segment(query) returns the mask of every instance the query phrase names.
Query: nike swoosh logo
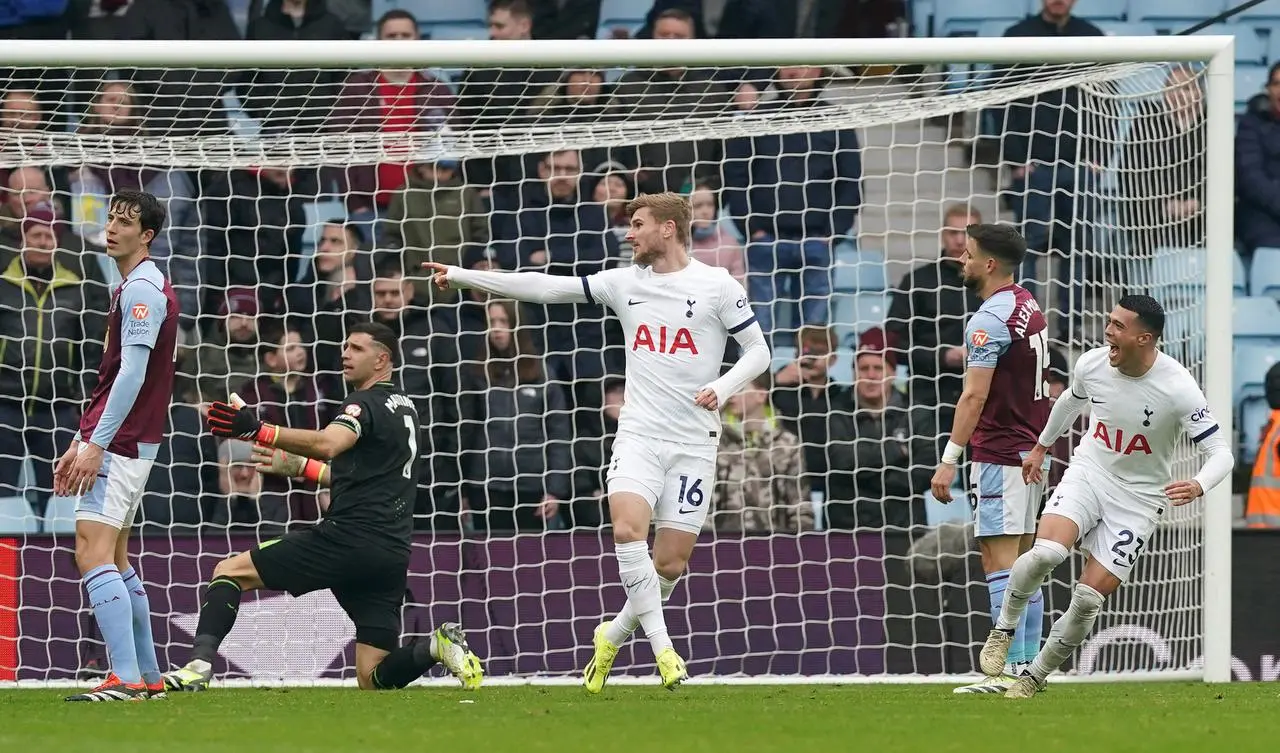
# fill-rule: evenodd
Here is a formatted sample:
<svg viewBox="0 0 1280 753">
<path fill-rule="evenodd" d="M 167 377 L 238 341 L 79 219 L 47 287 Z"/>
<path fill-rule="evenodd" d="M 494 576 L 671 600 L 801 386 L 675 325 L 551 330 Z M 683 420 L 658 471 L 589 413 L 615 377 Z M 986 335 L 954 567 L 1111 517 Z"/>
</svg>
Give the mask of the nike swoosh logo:
<svg viewBox="0 0 1280 753">
<path fill-rule="evenodd" d="M 632 306 L 646 302 L 642 300 L 634 300 L 628 299 L 628 306 Z"/>
<path fill-rule="evenodd" d="M 686 509 L 682 508 L 678 510 L 678 514 L 690 514 L 698 511 L 698 508 Z"/>
<path fill-rule="evenodd" d="M 1094 399 L 1091 398 L 1091 403 L 1096 404 L 1105 404 L 1105 401 Z"/>
</svg>

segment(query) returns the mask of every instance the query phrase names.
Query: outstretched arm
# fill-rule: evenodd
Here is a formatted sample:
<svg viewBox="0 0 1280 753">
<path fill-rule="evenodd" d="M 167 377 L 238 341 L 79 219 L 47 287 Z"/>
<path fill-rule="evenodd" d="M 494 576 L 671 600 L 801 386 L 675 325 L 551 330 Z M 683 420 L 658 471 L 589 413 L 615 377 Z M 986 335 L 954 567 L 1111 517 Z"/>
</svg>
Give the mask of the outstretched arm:
<svg viewBox="0 0 1280 753">
<path fill-rule="evenodd" d="M 574 303 L 593 302 L 589 285 L 586 278 L 530 272 L 499 272 L 470 270 L 428 261 L 421 266 L 433 273 L 433 282 L 442 289 L 455 288 L 471 288 L 520 301 L 545 304 L 554 303 Z"/>
<path fill-rule="evenodd" d="M 327 463 L 282 450 L 255 443 L 252 452 L 257 471 L 262 474 L 304 479 L 315 482 L 319 487 L 328 487 L 330 483 L 330 469 Z"/>
<path fill-rule="evenodd" d="M 293 429 L 262 422 L 251 408 L 243 405 L 237 396 L 232 396 L 232 403 L 214 402 L 209 409 L 207 419 L 208 425 L 215 436 L 240 439 L 325 461 L 330 460 L 353 446 L 360 435 L 361 428 L 356 420 L 346 414 L 342 414 L 320 431 Z"/>
</svg>

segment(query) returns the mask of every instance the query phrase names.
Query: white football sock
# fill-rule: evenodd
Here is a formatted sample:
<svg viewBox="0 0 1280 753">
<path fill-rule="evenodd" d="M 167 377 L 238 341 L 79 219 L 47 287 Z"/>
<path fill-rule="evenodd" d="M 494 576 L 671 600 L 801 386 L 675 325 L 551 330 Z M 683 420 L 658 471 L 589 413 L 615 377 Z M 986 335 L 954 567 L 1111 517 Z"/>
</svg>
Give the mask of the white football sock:
<svg viewBox="0 0 1280 753">
<path fill-rule="evenodd" d="M 1042 682 L 1051 673 L 1059 668 L 1089 634 L 1100 611 L 1104 598 L 1098 591 L 1084 584 L 1076 584 L 1068 610 L 1053 625 L 1048 639 L 1028 670 L 1031 675 Z"/>
<path fill-rule="evenodd" d="M 1055 567 L 1067 559 L 1069 552 L 1065 546 L 1051 540 L 1037 539 L 1031 549 L 1019 556 L 1011 569 L 1002 607 L 996 625 L 998 629 L 1012 631 L 1016 629 L 1028 602 L 1040 589 L 1045 579 Z"/>
<path fill-rule="evenodd" d="M 629 598 L 621 611 L 609 624 L 605 632 L 606 639 L 617 646 L 621 646 L 640 625 L 640 621 Z M 661 603 L 665 606 L 679 579 L 670 580 L 658 575 Z"/>
<path fill-rule="evenodd" d="M 621 579 L 629 604 L 650 642 L 655 655 L 672 646 L 665 623 L 658 575 L 648 552 L 648 545 L 645 540 L 614 545 Z"/>
</svg>

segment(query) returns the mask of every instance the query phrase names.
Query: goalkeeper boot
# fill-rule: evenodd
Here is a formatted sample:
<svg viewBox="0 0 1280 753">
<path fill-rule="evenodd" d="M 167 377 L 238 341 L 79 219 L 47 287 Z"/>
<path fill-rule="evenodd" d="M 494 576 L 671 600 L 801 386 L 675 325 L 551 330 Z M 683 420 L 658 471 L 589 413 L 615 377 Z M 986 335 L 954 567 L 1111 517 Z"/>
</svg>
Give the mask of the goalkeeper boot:
<svg viewBox="0 0 1280 753">
<path fill-rule="evenodd" d="M 465 690 L 474 690 L 480 688 L 483 677 L 483 671 L 479 658 L 469 649 L 460 625 L 456 623 L 444 623 L 433 632 L 431 639 L 430 652 L 440 662 L 458 679 Z"/>
<path fill-rule="evenodd" d="M 1001 694 L 1006 692 L 1017 682 L 1018 678 L 1008 674 L 1002 674 L 996 677 L 985 677 L 978 682 L 952 689 L 954 694 Z"/>
<path fill-rule="evenodd" d="M 1024 672 L 1006 692 L 1004 697 L 1014 699 L 1024 699 L 1033 697 L 1046 688 L 1047 682 L 1036 678 L 1028 672 Z"/>
<path fill-rule="evenodd" d="M 667 648 L 658 654 L 656 659 L 661 678 L 662 687 L 672 691 L 689 677 L 685 662 L 672 648 Z"/>
<path fill-rule="evenodd" d="M 620 648 L 607 639 L 606 632 L 608 627 L 611 623 L 607 621 L 596 627 L 593 637 L 594 653 L 584 671 L 584 686 L 589 693 L 598 694 L 602 691 Z"/>
<path fill-rule="evenodd" d="M 65 701 L 76 702 L 140 701 L 145 701 L 148 697 L 147 687 L 144 683 L 126 684 L 117 676 L 113 673 L 109 673 L 105 681 L 90 691 L 66 697 Z"/>
<path fill-rule="evenodd" d="M 212 678 L 212 665 L 206 661 L 197 659 L 191 661 L 185 666 L 166 673 L 162 676 L 164 685 L 168 690 L 194 692 L 207 690 Z"/>
<path fill-rule="evenodd" d="M 996 678 L 1004 674 L 1009 653 L 1014 637 L 1013 631 L 1007 631 L 996 628 L 991 630 L 979 655 L 979 665 L 983 673 L 989 677 Z"/>
</svg>

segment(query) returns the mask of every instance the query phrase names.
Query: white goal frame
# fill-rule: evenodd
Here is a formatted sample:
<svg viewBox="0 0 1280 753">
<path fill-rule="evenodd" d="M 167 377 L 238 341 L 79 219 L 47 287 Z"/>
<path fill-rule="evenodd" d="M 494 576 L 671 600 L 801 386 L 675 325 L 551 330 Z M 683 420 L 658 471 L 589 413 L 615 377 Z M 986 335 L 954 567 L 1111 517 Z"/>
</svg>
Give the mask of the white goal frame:
<svg viewBox="0 0 1280 753">
<path fill-rule="evenodd" d="M 825 39 L 700 40 L 695 42 L 654 40 L 430 41 L 388 43 L 376 41 L 93 41 L 7 40 L 0 48 L 0 65 L 22 67 L 271 68 L 423 67 L 509 66 L 521 67 L 713 65 L 770 67 L 789 64 L 874 65 L 1173 62 L 1207 63 L 1206 245 L 1205 354 L 1205 393 L 1226 437 L 1234 437 L 1232 395 L 1232 277 L 1234 160 L 1234 38 L 1229 36 L 1161 36 L 1157 37 Z M 1205 682 L 1231 681 L 1231 492 L 1228 484 L 1220 484 L 1205 497 L 1202 626 Z M 916 681 L 947 679 L 916 677 Z"/>
</svg>

